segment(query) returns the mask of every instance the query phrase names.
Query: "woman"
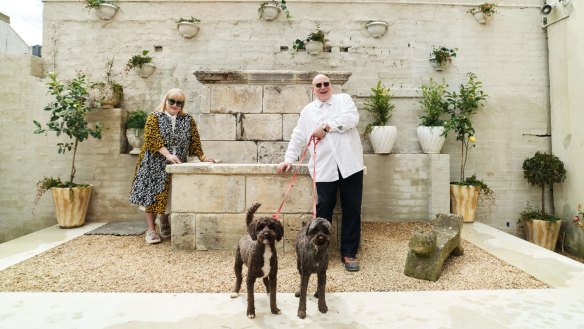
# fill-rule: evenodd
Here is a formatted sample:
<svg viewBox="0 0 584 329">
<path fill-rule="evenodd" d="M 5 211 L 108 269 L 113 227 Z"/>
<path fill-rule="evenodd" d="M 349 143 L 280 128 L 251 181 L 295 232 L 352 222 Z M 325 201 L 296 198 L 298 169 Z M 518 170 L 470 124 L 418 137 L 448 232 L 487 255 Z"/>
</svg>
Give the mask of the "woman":
<svg viewBox="0 0 584 329">
<path fill-rule="evenodd" d="M 171 177 L 165 170 L 166 164 L 179 164 L 187 161 L 187 156 L 197 156 L 202 162 L 214 162 L 214 159 L 206 158 L 202 150 L 200 138 L 193 116 L 184 112 L 185 96 L 184 92 L 179 89 L 171 89 L 166 94 L 161 103 L 155 111 L 148 115 L 144 132 L 144 143 L 136 166 L 135 175 L 130 194 L 129 202 L 145 207 L 147 227 L 145 239 L 148 244 L 160 243 L 162 238 L 167 239 L 171 233 L 169 218 L 170 210 L 168 205 Z M 160 216 L 160 236 L 157 234 L 155 221 L 158 213 Z"/>
</svg>

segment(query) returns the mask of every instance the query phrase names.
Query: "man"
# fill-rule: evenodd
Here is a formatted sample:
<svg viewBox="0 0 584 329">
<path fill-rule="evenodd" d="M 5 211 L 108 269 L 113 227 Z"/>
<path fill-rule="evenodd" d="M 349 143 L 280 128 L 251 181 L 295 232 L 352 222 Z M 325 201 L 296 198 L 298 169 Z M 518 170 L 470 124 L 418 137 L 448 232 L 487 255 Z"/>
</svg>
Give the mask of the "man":
<svg viewBox="0 0 584 329">
<path fill-rule="evenodd" d="M 342 209 L 342 227 L 340 252 L 342 261 L 347 271 L 359 271 L 359 265 L 355 257 L 357 252 L 360 240 L 362 191 L 363 191 L 363 153 L 359 134 L 356 127 L 359 121 L 359 117 L 356 105 L 348 94 L 337 94 L 333 95 L 330 80 L 326 75 L 320 74 L 312 80 L 312 89 L 316 99 L 304 107 L 300 114 L 298 122 L 293 131 L 285 156 L 285 160 L 276 167 L 278 173 L 290 170 L 293 162 L 297 160 L 303 148 L 311 137 L 316 137 L 319 141 L 317 148 L 316 179 L 316 186 L 318 199 L 317 206 L 317 216 L 324 218 L 332 222 L 332 214 L 336 204 L 337 190 L 340 190 L 340 197 Z M 312 157 L 309 161 L 310 174 L 314 177 Z"/>
</svg>

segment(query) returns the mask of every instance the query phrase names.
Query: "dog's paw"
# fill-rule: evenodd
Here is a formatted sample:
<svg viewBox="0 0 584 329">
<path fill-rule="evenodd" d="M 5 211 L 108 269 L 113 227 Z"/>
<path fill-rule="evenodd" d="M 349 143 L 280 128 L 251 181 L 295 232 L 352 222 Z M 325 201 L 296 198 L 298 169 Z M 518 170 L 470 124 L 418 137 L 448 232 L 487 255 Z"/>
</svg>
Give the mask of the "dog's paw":
<svg viewBox="0 0 584 329">
<path fill-rule="evenodd" d="M 237 292 L 232 292 L 230 296 L 230 298 L 237 298 L 239 295 L 239 293 Z"/>
<path fill-rule="evenodd" d="M 305 319 L 306 317 L 306 311 L 298 311 L 298 317 L 302 319 Z"/>
<path fill-rule="evenodd" d="M 255 317 L 255 313 L 250 313 L 252 314 L 247 314 L 247 317 L 250 319 L 254 319 Z"/>
<path fill-rule="evenodd" d="M 300 292 L 295 292 L 295 294 L 294 294 L 296 298 L 299 298 L 300 296 Z"/>
<path fill-rule="evenodd" d="M 319 305 L 319 311 L 322 313 L 327 313 L 328 311 L 328 307 L 326 304 L 322 306 Z"/>
<path fill-rule="evenodd" d="M 277 315 L 281 314 L 281 310 L 277 308 L 272 308 L 271 311 L 272 314 L 276 314 Z"/>
</svg>

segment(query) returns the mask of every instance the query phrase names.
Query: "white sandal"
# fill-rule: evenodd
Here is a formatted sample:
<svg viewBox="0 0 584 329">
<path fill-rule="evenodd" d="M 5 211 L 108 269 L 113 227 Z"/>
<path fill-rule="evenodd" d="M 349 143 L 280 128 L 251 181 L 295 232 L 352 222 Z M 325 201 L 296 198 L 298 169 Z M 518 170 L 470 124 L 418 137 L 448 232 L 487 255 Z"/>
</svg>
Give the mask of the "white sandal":
<svg viewBox="0 0 584 329">
<path fill-rule="evenodd" d="M 156 231 L 147 230 L 145 234 L 145 239 L 146 243 L 150 244 L 154 244 L 162 242 Z"/>
</svg>

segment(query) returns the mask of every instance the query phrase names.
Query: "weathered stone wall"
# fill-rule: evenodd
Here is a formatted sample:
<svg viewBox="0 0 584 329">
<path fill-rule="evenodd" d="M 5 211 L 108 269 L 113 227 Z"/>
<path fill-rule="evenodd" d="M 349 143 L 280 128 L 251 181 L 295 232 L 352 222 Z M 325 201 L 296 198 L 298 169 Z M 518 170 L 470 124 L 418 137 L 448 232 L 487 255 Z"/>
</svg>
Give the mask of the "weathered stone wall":
<svg viewBox="0 0 584 329">
<path fill-rule="evenodd" d="M 393 153 L 421 154 L 415 131 L 419 110 L 417 89 L 429 78 L 444 79 L 453 88 L 466 81 L 465 73 L 471 71 L 477 74 L 489 96 L 486 108 L 474 118 L 478 146 L 472 150 L 466 167 L 468 174 L 476 173 L 498 193 L 497 205 L 493 209 L 479 208 L 478 220 L 511 233 L 526 200 L 537 201 L 538 195 L 523 178 L 521 167 L 522 160 L 537 150 L 550 150 L 550 138 L 546 35 L 540 26 L 539 0 L 499 1 L 498 12 L 488 26 L 480 25 L 465 11 L 483 1 L 456 3 L 435 0 L 417 1 L 288 1 L 292 19 L 288 23 L 282 14 L 275 22 L 258 20 L 258 1 L 186 1 L 118 1 L 121 11 L 110 21 L 101 20 L 76 0 L 45 0 L 43 53 L 46 70 L 57 71 L 62 78 L 72 78 L 76 70 L 83 70 L 94 80 L 103 79 L 107 59 L 114 57 L 113 78 L 124 86 L 125 100 L 121 107 L 129 111 L 141 108 L 152 111 L 169 88 L 178 87 L 186 91 L 188 99 L 186 109 L 198 118 L 206 154 L 227 159 L 230 154 L 234 162 L 279 161 L 268 156 L 278 148 L 283 149 L 300 107 L 308 97 L 276 98 L 273 108 L 254 109 L 244 116 L 211 109 L 212 89 L 197 80 L 192 72 L 203 70 L 247 70 L 344 71 L 353 73 L 348 82 L 335 90 L 350 93 L 361 110 L 365 98 L 379 79 L 392 89 L 396 109 L 390 123 L 398 127 L 398 137 Z M 90 220 L 116 220 L 140 214 L 125 202 L 134 166 L 134 157 L 116 163 L 124 167 L 115 169 L 111 167 L 115 160 L 125 159 L 124 155 L 111 153 L 112 162 L 103 164 L 97 179 L 111 194 L 113 204 L 103 216 L 95 216 L 103 203 L 92 204 Z M 328 32 L 329 51 L 313 56 L 292 50 L 293 40 L 305 38 L 318 25 Z M 145 49 L 149 50 L 157 69 L 148 79 L 140 78 L 134 71 L 123 73 L 126 60 Z M 458 47 L 458 56 L 450 68 L 442 72 L 433 71 L 428 61 L 432 46 Z M 200 31 L 193 39 L 185 39 L 177 33 L 175 19 L 192 16 L 201 18 Z M 457 179 L 460 146 L 450 136 L 442 152 L 450 155 L 450 177 Z M 368 35 L 364 25 L 370 20 L 383 20 L 389 22 L 389 29 L 383 37 L 376 39 Z M 22 155 L 27 163 L 38 162 L 38 154 L 53 152 L 53 143 L 40 144 L 38 152 Z M 30 176 L 41 177 L 55 172 L 44 165 L 30 171 Z M 31 220 L 48 224 L 51 214 L 43 211 Z M 27 217 L 30 209 L 28 203 L 11 213 Z M 94 166 L 107 157 L 88 155 L 87 162 Z M 359 129 L 363 131 L 370 116 L 362 111 Z M 265 99 L 276 95 L 275 91 L 263 88 L 261 97 Z M 24 186 L 20 191 L 30 200 L 35 192 Z M 43 104 L 37 104 L 31 111 L 41 115 Z M 39 139 L 28 132 L 22 136 L 27 140 Z M 372 152 L 369 143 L 364 140 L 365 153 Z M 266 127 L 260 131 L 254 131 L 257 125 Z M 304 94 L 294 88 L 292 95 Z M 109 146 L 113 153 L 120 145 Z M 61 158 L 59 166 L 67 166 Z M 79 173 L 88 168 L 79 166 Z"/>
</svg>

